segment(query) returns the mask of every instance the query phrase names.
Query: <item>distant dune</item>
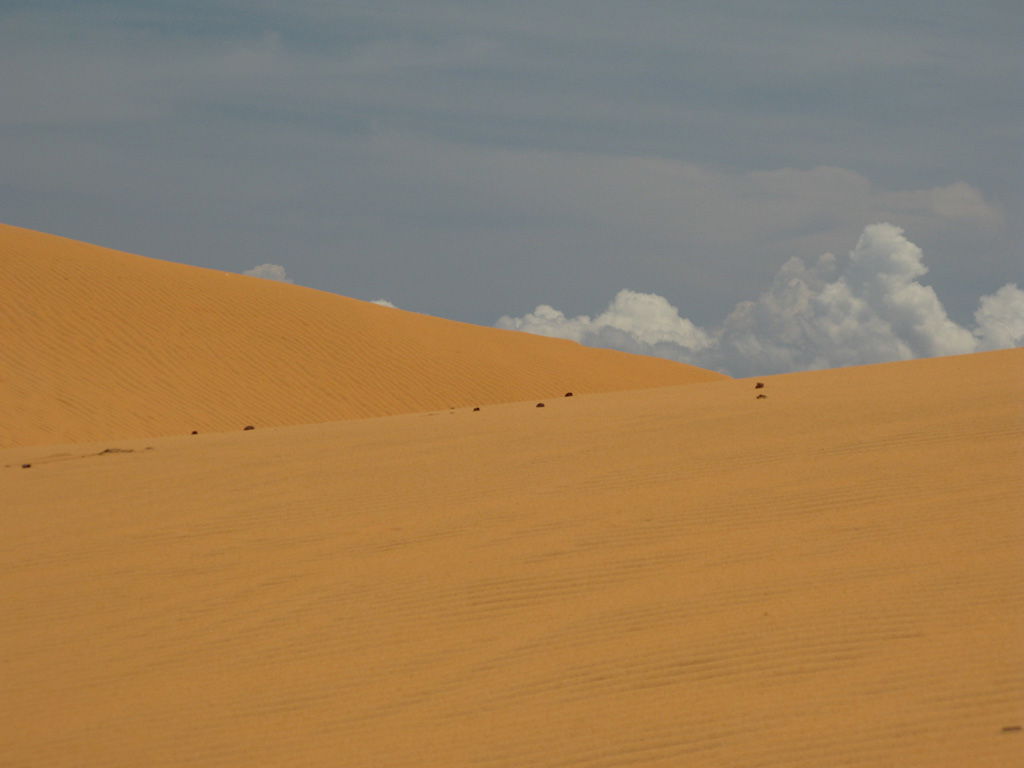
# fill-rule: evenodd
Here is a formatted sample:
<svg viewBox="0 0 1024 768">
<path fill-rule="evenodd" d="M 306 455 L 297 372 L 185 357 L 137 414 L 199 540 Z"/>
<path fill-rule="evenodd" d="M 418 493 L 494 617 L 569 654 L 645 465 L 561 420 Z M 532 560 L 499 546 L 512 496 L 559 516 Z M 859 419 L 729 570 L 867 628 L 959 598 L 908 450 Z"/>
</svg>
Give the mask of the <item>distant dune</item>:
<svg viewBox="0 0 1024 768">
<path fill-rule="evenodd" d="M 315 425 L 178 437 L 0 450 L 3 530 L 0 546 L 0 763 L 19 768 L 482 766 L 497 768 L 1010 767 L 1024 756 L 1024 472 L 1023 351 L 1015 350 L 901 363 L 710 383 L 526 402 Z M 67 279 L 80 282 L 95 268 L 99 301 L 76 307 L 75 339 L 122 330 L 81 352 L 60 341 L 69 366 L 138 358 L 147 376 L 166 375 L 144 387 L 150 410 L 169 406 L 172 417 L 131 422 L 132 429 L 180 428 L 189 395 L 254 377 L 253 409 L 270 412 L 292 376 L 330 374 L 322 392 L 355 392 L 378 407 L 422 407 L 457 378 L 393 359 L 370 384 L 343 370 L 344 363 L 365 372 L 387 334 L 415 362 L 429 343 L 456 360 L 457 338 L 485 340 L 533 372 L 514 386 L 581 386 L 543 377 L 576 347 L 555 344 L 550 358 L 518 338 L 380 310 L 334 297 L 87 249 Z M 75 367 L 82 381 L 63 380 L 66 414 L 111 414 L 116 394 L 144 407 L 143 380 L 123 384 Z M 497 351 L 472 347 L 458 375 L 494 377 L 481 359 L 514 376 Z M 217 329 L 201 369 L 174 336 Z M 274 332 L 282 336 L 248 356 L 238 341 Z M 72 320 L 38 316 L 41 330 L 70 334 Z M 416 380 L 433 394 L 419 401 L 398 394 Z M 43 302 L 48 309 L 86 290 L 68 288 Z M 498 399 L 523 391 L 494 382 L 487 391 Z M 293 324 L 258 320 L 291 309 Z M 184 374 L 159 362 L 169 348 Z M 608 383 L 623 382 L 621 369 L 609 362 Z M 298 309 L 309 300 L 332 320 Z M 109 411 L 88 410 L 104 393 Z M 216 363 L 221 342 L 231 363 Z M 300 407 L 280 419 L 306 418 Z"/>
<path fill-rule="evenodd" d="M 310 423 L 505 402 L 565 394 L 611 391 L 720 380 L 720 374 L 664 360 L 588 348 L 570 342 L 464 324 L 388 308 L 306 288 L 146 258 L 0 224 L 0 447 L 241 429 L 242 425 L 271 426 Z"/>
</svg>

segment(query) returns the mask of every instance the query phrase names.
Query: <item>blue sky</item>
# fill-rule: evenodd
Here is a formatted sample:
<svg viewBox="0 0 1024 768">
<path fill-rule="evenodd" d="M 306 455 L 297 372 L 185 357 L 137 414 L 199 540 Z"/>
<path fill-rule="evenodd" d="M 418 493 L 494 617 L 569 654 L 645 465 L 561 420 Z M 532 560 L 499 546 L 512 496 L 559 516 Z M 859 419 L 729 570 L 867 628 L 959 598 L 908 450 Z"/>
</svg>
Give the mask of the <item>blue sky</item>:
<svg viewBox="0 0 1024 768">
<path fill-rule="evenodd" d="M 622 289 L 659 296 L 700 327 L 720 327 L 739 303 L 762 295 L 793 256 L 813 264 L 823 252 L 846 259 L 869 224 L 890 222 L 923 251 L 927 278 L 951 319 L 969 328 L 980 297 L 1023 278 L 1024 176 L 1021 166 L 1024 11 L 1012 0 L 827 2 L 534 0 L 392 0 L 208 2 L 8 2 L 0 6 L 0 68 L 4 93 L 0 127 L 0 216 L 4 221 L 147 255 L 236 272 L 267 263 L 282 266 L 294 282 L 360 298 L 384 297 L 404 308 L 487 325 L 549 304 L 567 316 L 597 316 Z"/>
</svg>

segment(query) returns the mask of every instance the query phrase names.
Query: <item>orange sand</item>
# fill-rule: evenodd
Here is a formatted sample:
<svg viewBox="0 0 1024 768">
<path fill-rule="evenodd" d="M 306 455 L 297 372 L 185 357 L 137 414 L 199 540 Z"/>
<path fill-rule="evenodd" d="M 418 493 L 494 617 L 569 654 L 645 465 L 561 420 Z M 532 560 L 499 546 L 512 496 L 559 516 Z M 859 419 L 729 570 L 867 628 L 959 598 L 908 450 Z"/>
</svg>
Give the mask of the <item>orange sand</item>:
<svg viewBox="0 0 1024 768">
<path fill-rule="evenodd" d="M 7 766 L 447 766 L 611 768 L 621 766 L 1009 766 L 1024 763 L 1024 616 L 1023 350 L 763 378 L 766 387 L 675 364 L 391 310 L 307 289 L 146 259 L 24 230 L 0 226 L 0 447 L 0 521 L 0 764 Z"/>
<path fill-rule="evenodd" d="M 1024 719 L 1024 521 L 1021 514 L 1024 351 L 1014 351 L 771 377 L 756 392 L 751 380 L 730 380 L 535 402 L 244 432 L 0 450 L 4 535 L 0 540 L 0 763 L 11 766 L 457 766 L 573 768 L 700 766 L 1012 766 L 1023 759 Z M 281 294 L 279 286 L 224 276 L 221 295 L 235 297 L 211 322 L 233 345 Z M 181 331 L 211 309 L 202 297 L 176 293 L 205 273 L 111 254 L 118 267 L 169 280 L 168 299 L 187 309 Z M 160 365 L 161 350 L 136 346 L 141 332 L 116 324 L 90 360 L 137 360 L 146 376 Z M 388 334 L 400 323 L 462 328 L 351 303 L 359 334 Z M 397 360 L 376 381 L 388 393 L 419 384 L 433 394 L 401 399 L 401 407 L 420 407 L 442 386 L 428 377 L 401 379 Z M 486 344 L 517 338 L 482 329 L 461 370 L 469 378 L 501 360 Z M 75 418 L 111 384 L 100 371 L 79 370 L 83 399 L 68 407 Z M 307 299 L 316 307 L 296 318 L 292 342 L 303 337 L 328 298 L 293 288 L 295 312 Z M 180 410 L 169 419 L 116 420 L 125 433 L 184 417 Z M 365 371 L 381 352 L 375 342 L 358 358 Z M 254 375 L 260 363 L 231 346 L 247 373 Z M 38 317 L 49 333 L 75 320 Z M 259 377 L 292 376 L 291 363 Z M 128 384 L 111 394 L 136 403 Z M 539 377 L 558 354 L 530 369 Z M 159 402 L 183 403 L 176 388 Z M 203 387 L 184 375 L 174 387 Z M 87 321 L 105 329 L 97 308 Z M 332 353 L 323 345 L 302 359 Z"/>
<path fill-rule="evenodd" d="M 261 427 L 310 423 L 512 401 L 537 396 L 619 390 L 725 379 L 720 374 L 664 360 L 585 348 L 576 343 L 469 325 L 383 307 L 301 287 L 150 259 L 0 224 L 0 447 L 233 430 L 249 424 Z"/>
</svg>

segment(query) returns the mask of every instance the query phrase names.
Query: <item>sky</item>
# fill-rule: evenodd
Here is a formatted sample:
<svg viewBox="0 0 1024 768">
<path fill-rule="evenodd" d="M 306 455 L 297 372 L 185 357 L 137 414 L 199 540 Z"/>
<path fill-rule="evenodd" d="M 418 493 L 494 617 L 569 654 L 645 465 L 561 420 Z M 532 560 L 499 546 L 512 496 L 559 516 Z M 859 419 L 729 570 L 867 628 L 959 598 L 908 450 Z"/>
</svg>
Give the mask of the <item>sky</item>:
<svg viewBox="0 0 1024 768">
<path fill-rule="evenodd" d="M 696 362 L 738 374 L 851 364 L 1024 344 L 1024 231 L 1024 55 L 1024 7 L 1016 0 L 834 0 L 543 0 L 203 0 L 31 0 L 0 2 L 0 221 L 162 259 L 262 276 L 467 322 L 526 330 Z"/>
</svg>

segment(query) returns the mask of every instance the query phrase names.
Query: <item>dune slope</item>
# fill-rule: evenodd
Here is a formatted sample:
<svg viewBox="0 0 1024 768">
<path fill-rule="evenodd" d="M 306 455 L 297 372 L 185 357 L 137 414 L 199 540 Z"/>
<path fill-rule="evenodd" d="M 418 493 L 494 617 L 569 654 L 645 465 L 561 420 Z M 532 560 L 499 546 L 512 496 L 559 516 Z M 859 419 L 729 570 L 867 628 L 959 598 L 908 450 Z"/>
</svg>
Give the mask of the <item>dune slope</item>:
<svg viewBox="0 0 1024 768">
<path fill-rule="evenodd" d="M 571 342 L 469 325 L 383 307 L 301 287 L 141 257 L 0 224 L 0 447 L 241 429 L 245 425 L 268 426 L 311 423 L 552 396 L 567 391 L 598 392 L 723 379 L 720 374 L 664 360 L 586 348 Z"/>
<path fill-rule="evenodd" d="M 1024 351 L 1012 351 L 765 378 L 762 390 L 747 380 L 553 399 L 541 410 L 529 403 L 247 432 L 0 451 L 6 529 L 0 544 L 0 680 L 0 752 L 10 766 L 463 766 L 563 768 L 714 766 L 1011 766 L 1024 754 L 1024 615 L 1024 521 L 1021 516 Z"/>
</svg>

